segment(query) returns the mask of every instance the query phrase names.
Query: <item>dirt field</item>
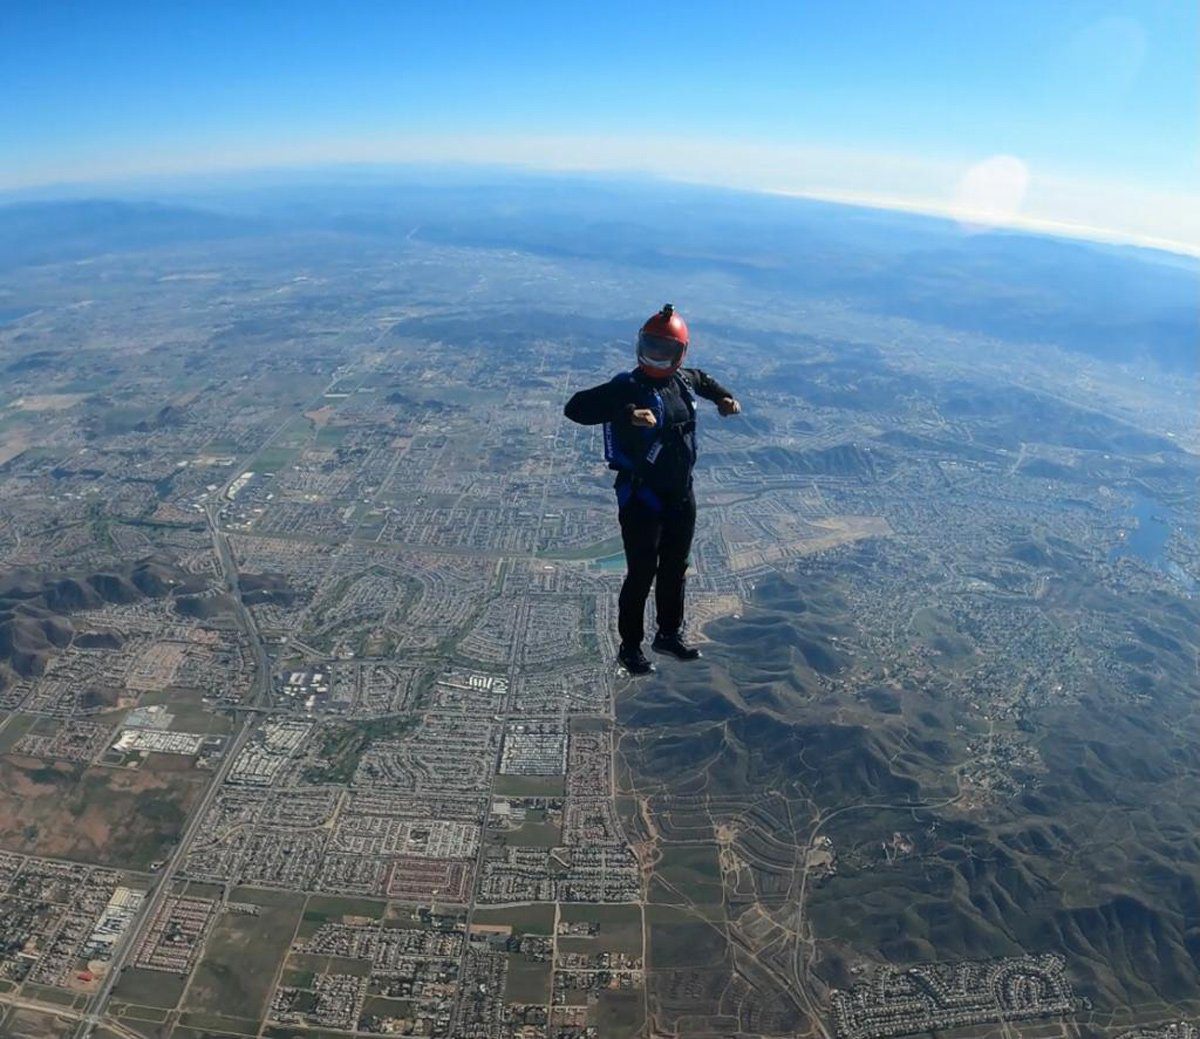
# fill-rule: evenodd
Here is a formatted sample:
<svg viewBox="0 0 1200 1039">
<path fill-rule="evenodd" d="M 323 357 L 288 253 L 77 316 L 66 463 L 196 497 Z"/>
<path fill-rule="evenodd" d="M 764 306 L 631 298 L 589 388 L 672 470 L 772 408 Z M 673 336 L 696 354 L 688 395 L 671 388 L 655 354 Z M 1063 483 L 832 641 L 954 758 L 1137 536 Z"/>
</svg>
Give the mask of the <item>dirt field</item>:
<svg viewBox="0 0 1200 1039">
<path fill-rule="evenodd" d="M 789 530 L 786 523 L 779 523 L 778 538 L 772 542 L 728 543 L 728 563 L 730 571 L 739 572 L 785 561 L 790 558 L 821 552 L 840 545 L 871 537 L 883 537 L 891 534 L 891 530 L 884 517 L 864 516 L 839 516 L 808 523 L 798 521 L 796 530 Z"/>
<path fill-rule="evenodd" d="M 207 941 L 204 955 L 194 975 L 183 1005 L 189 1010 L 228 1019 L 231 1030 L 255 1032 L 262 1021 L 277 969 L 287 953 L 300 920 L 304 903 L 304 895 L 286 892 L 238 889 L 233 900 L 249 902 L 261 906 L 261 915 L 252 916 L 227 913 L 220 916 Z"/>
<path fill-rule="evenodd" d="M 29 445 L 29 441 L 19 434 L 14 433 L 0 439 L 0 466 L 22 454 Z"/>
<path fill-rule="evenodd" d="M 138 772 L 106 768 L 84 768 L 77 763 L 53 762 L 16 755 L 0 756 L 0 847 L 19 852 L 77 859 L 132 869 L 146 869 L 178 835 L 187 814 L 207 778 L 201 774 L 160 771 L 152 759 Z"/>
<path fill-rule="evenodd" d="M 44 1013 L 27 1009 L 14 1009 L 0 1022 L 0 1034 L 15 1039 L 64 1039 L 72 1033 L 77 1024 L 74 1020 L 57 1016 L 50 1012 Z"/>
<path fill-rule="evenodd" d="M 15 402 L 13 406 L 19 410 L 34 412 L 66 410 L 86 398 L 87 394 L 45 394 L 27 396 Z"/>
<path fill-rule="evenodd" d="M 335 409 L 327 405 L 324 407 L 304 413 L 304 417 L 308 419 L 318 429 L 324 428 L 332 418 L 335 413 Z"/>
</svg>

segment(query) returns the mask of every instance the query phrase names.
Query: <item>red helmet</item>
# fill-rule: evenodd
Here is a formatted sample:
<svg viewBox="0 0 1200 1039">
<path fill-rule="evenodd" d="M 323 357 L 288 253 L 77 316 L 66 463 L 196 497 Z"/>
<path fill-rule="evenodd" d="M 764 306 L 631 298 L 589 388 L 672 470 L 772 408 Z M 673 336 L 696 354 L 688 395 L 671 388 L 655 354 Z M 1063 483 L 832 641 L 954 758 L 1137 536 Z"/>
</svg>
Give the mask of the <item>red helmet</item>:
<svg viewBox="0 0 1200 1039">
<path fill-rule="evenodd" d="M 667 303 L 642 326 L 637 342 L 638 367 L 651 378 L 665 379 L 677 372 L 682 365 L 688 347 L 689 335 L 686 324 L 678 314 L 672 304 Z"/>
</svg>

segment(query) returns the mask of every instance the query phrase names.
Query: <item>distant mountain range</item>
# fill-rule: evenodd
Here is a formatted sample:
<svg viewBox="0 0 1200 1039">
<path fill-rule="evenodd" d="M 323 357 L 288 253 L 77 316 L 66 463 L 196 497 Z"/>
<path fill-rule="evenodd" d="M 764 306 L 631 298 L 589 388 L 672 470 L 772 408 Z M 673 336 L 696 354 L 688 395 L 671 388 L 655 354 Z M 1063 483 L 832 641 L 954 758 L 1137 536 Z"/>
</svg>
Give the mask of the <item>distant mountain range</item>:
<svg viewBox="0 0 1200 1039">
<path fill-rule="evenodd" d="M 402 246 L 407 241 L 503 248 L 555 257 L 584 258 L 689 275 L 715 272 L 800 299 L 836 297 L 866 311 L 1024 343 L 1047 343 L 1110 362 L 1152 362 L 1173 371 L 1196 371 L 1200 321 L 1196 300 L 1200 261 L 1167 253 L 1009 232 L 974 233 L 942 219 L 813 201 L 660 183 L 506 176 L 480 182 L 422 183 L 412 178 L 336 186 L 318 180 L 253 188 L 228 184 L 153 198 L 17 202 L 0 206 L 0 269 L 83 259 L 105 253 L 161 249 L 194 242 L 316 233 Z"/>
</svg>

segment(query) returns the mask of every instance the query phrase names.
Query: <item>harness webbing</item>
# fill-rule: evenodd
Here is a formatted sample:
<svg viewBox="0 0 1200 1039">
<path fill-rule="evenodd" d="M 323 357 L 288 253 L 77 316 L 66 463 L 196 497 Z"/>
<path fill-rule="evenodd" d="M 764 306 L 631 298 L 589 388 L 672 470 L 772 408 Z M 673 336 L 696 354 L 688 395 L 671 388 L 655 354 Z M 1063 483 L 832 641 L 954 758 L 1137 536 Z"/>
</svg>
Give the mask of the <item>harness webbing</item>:
<svg viewBox="0 0 1200 1039">
<path fill-rule="evenodd" d="M 605 422 L 603 431 L 605 458 L 609 467 L 619 472 L 616 488 L 619 505 L 623 506 L 635 494 L 656 511 L 661 510 L 662 504 L 657 495 L 645 483 L 646 471 L 655 464 L 663 446 L 664 437 L 667 432 L 665 407 L 662 392 L 637 380 L 631 371 L 616 375 L 614 382 L 635 383 L 644 393 L 639 406 L 649 408 L 655 414 L 656 424 L 649 428 L 635 427 L 640 435 L 643 449 L 639 457 L 631 457 L 618 437 L 614 422 Z M 688 381 L 680 372 L 671 377 L 678 382 L 681 393 L 691 415 L 688 422 L 671 427 L 671 431 L 685 434 L 695 429 L 695 400 Z"/>
</svg>

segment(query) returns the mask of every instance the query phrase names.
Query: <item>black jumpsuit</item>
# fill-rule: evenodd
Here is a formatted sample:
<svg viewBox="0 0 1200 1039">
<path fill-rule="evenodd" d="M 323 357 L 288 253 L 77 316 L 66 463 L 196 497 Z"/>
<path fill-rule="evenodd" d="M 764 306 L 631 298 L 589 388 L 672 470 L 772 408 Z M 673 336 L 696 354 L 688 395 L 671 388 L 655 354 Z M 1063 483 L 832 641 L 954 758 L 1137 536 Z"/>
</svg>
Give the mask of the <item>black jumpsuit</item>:
<svg viewBox="0 0 1200 1039">
<path fill-rule="evenodd" d="M 636 372 L 633 381 L 619 379 L 576 393 L 565 406 L 564 415 L 583 426 L 611 422 L 628 455 L 639 459 L 645 452 L 643 436 L 630 422 L 632 409 L 645 406 L 648 388 L 661 393 L 666 421 L 659 439 L 661 447 L 653 463 L 640 468 L 639 477 L 649 494 L 631 494 L 618 511 L 628 571 L 619 596 L 618 630 L 623 646 L 639 646 L 644 636 L 644 610 L 651 584 L 655 583 L 657 631 L 664 636 L 678 635 L 683 623 L 686 573 L 697 513 L 692 484 L 696 450 L 693 416 L 677 379 L 655 380 Z M 681 370 L 694 395 L 715 402 L 733 395 L 700 369 Z M 632 479 L 628 472 L 618 472 L 617 489 Z"/>
</svg>

